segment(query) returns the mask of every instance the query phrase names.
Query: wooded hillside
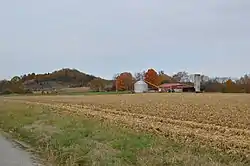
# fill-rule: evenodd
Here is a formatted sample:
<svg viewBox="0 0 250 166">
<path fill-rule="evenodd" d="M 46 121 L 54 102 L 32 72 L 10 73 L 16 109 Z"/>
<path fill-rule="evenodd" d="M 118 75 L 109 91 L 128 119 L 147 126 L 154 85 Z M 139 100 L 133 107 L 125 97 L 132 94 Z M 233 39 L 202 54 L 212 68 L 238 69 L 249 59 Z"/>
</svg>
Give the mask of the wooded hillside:
<svg viewBox="0 0 250 166">
<path fill-rule="evenodd" d="M 62 69 L 51 73 L 39 74 L 32 73 L 25 75 L 19 76 L 15 76 L 10 80 L 4 80 L 0 82 L 0 93 L 27 93 L 33 91 L 51 90 L 72 87 L 80 87 L 89 86 L 89 83 L 93 80 L 97 79 L 97 77 L 84 73 L 81 72 L 75 69 L 70 69 L 66 68 L 68 69 Z"/>
</svg>

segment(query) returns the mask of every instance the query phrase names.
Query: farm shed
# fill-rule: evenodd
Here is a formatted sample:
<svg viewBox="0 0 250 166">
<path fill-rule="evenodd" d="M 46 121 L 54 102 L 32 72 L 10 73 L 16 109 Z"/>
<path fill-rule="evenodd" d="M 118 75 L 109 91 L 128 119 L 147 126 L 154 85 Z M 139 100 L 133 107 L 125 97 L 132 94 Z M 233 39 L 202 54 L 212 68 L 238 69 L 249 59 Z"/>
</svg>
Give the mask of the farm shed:
<svg viewBox="0 0 250 166">
<path fill-rule="evenodd" d="M 166 92 L 170 90 L 174 90 L 176 92 L 194 92 L 195 90 L 194 86 L 184 84 L 180 83 L 167 83 L 163 84 L 159 86 L 161 90 L 161 91 Z"/>
</svg>

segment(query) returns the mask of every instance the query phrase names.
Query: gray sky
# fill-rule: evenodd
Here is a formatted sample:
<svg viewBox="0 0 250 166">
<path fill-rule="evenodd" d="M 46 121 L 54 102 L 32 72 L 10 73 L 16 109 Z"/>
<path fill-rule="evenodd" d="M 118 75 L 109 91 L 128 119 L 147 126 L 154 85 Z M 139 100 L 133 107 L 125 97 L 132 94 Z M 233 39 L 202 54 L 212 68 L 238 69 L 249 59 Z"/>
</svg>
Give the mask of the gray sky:
<svg viewBox="0 0 250 166">
<path fill-rule="evenodd" d="M 111 78 L 116 73 L 124 71 L 136 72 L 152 67 L 170 74 L 183 70 L 189 71 L 190 73 L 197 72 L 212 76 L 231 76 L 236 77 L 250 72 L 249 62 L 250 58 L 250 0 L 209 0 L 205 1 L 199 0 L 118 0 L 93 0 L 89 1 L 83 0 L 0 0 L 0 79 L 32 72 L 39 73 L 50 72 L 56 69 L 65 68 L 75 68 L 88 73 L 107 78 Z"/>
</svg>

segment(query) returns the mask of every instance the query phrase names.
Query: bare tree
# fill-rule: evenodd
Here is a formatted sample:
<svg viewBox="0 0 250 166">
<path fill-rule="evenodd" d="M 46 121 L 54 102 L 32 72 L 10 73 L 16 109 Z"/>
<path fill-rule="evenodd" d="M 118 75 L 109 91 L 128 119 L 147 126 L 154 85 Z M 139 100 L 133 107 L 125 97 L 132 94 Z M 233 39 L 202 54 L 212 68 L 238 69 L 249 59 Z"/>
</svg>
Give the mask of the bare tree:
<svg viewBox="0 0 250 166">
<path fill-rule="evenodd" d="M 189 82 L 190 81 L 188 73 L 184 71 L 180 72 L 178 72 L 178 73 L 173 75 L 173 79 L 178 82 Z"/>
<path fill-rule="evenodd" d="M 138 72 L 134 74 L 134 77 L 136 81 L 143 80 L 144 78 L 144 73 L 142 72 Z"/>
</svg>

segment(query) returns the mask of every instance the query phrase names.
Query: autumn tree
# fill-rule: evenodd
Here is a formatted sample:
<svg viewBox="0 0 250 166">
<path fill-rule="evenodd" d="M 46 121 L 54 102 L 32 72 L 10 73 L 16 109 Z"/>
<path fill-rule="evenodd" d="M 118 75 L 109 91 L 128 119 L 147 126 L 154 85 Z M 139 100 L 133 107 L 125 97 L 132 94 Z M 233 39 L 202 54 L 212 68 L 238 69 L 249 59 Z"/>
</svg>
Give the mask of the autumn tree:
<svg viewBox="0 0 250 166">
<path fill-rule="evenodd" d="M 11 82 L 16 83 L 20 81 L 22 79 L 20 77 L 16 76 L 14 76 L 11 80 Z"/>
<path fill-rule="evenodd" d="M 159 81 L 158 75 L 156 71 L 153 69 L 148 69 L 148 71 L 146 72 L 144 77 L 146 82 L 150 82 L 151 84 L 158 85 L 160 84 Z M 151 85 L 149 85 L 150 88 L 155 89 L 155 87 Z"/>
<path fill-rule="evenodd" d="M 174 82 L 172 78 L 173 77 L 171 77 L 164 73 L 164 71 L 160 71 L 158 74 L 159 83 L 161 84 Z"/>
<path fill-rule="evenodd" d="M 132 90 L 133 88 L 133 78 L 132 74 L 128 72 L 123 72 L 125 73 L 122 73 L 117 77 L 116 82 L 117 90 L 121 91 L 128 90 Z"/>
<path fill-rule="evenodd" d="M 22 82 L 14 80 L 10 81 L 4 80 L 5 81 L 1 81 L 0 84 L 0 93 L 4 94 L 8 94 L 13 93 L 21 94 L 25 93 L 25 92 Z"/>
<path fill-rule="evenodd" d="M 96 78 L 91 81 L 90 82 L 90 88 L 95 91 L 103 91 L 105 86 L 105 81 L 103 79 L 99 78 Z"/>
<path fill-rule="evenodd" d="M 210 80 L 206 82 L 201 85 L 201 89 L 205 91 L 206 92 L 222 92 L 223 90 L 223 84 L 219 83 L 216 79 L 210 79 Z"/>
<path fill-rule="evenodd" d="M 118 91 L 118 85 L 119 81 L 118 83 L 118 78 L 120 74 L 121 73 L 116 73 L 115 75 L 114 73 L 113 79 L 112 90 L 114 90 Z"/>
<path fill-rule="evenodd" d="M 121 91 L 122 91 L 126 90 L 124 81 L 123 80 L 121 76 L 118 76 L 116 80 L 116 90 Z"/>
<path fill-rule="evenodd" d="M 237 84 L 230 79 L 228 79 L 224 84 L 223 92 L 228 93 L 236 93 L 241 92 L 241 88 L 239 84 Z"/>
<path fill-rule="evenodd" d="M 8 87 L 9 81 L 5 80 L 1 80 L 3 81 L 0 81 L 0 93 L 5 91 Z"/>
</svg>

